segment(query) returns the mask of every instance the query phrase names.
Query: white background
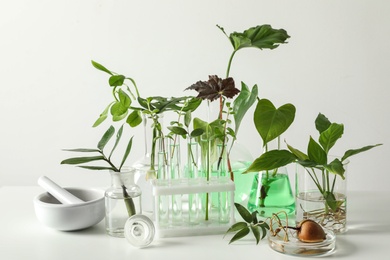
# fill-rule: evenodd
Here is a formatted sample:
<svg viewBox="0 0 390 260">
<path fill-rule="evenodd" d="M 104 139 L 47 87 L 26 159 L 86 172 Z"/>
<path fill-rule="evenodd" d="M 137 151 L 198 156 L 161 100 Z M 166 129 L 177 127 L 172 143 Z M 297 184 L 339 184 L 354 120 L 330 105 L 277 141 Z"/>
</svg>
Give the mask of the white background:
<svg viewBox="0 0 390 260">
<path fill-rule="evenodd" d="M 117 72 L 133 77 L 137 82 L 142 95 L 182 96 L 196 93 L 182 92 L 185 88 L 199 80 L 207 80 L 208 75 L 215 74 L 224 77 L 228 59 L 232 50 L 230 43 L 215 25 L 220 24 L 229 33 L 262 24 L 270 24 L 275 28 L 284 28 L 291 37 L 286 44 L 274 50 L 248 49 L 238 52 L 233 62 L 231 73 L 239 87 L 240 80 L 250 85 L 258 84 L 261 98 L 268 98 L 278 106 L 291 101 L 297 108 L 296 121 L 283 137 L 293 146 L 305 151 L 309 135 L 318 138 L 313 121 L 320 111 L 332 121 L 345 124 L 344 136 L 335 147 L 334 154 L 340 154 L 350 148 L 358 148 L 369 144 L 384 143 L 383 146 L 352 158 L 348 170 L 348 185 L 351 190 L 386 190 L 390 179 L 387 167 L 390 153 L 389 94 L 388 85 L 390 81 L 390 2 L 383 0 L 370 1 L 358 0 L 284 0 L 265 1 L 261 0 L 220 1 L 204 0 L 190 1 L 168 0 L 151 1 L 107 0 L 60 1 L 44 0 L 1 0 L 0 5 L 0 120 L 0 186 L 13 185 L 35 185 L 39 175 L 47 175 L 64 185 L 108 185 L 110 179 L 106 173 L 89 171 L 70 166 L 60 165 L 60 161 L 72 155 L 61 150 L 65 148 L 94 147 L 110 121 L 97 128 L 90 127 L 112 98 L 106 76 L 92 67 L 90 61 L 94 60 Z M 262 152 L 260 137 L 253 127 L 252 116 L 248 115 L 239 135 L 239 142 L 247 147 L 255 158 Z M 130 131 L 128 127 L 126 135 L 136 135 L 129 165 L 143 155 L 141 127 Z"/>
</svg>

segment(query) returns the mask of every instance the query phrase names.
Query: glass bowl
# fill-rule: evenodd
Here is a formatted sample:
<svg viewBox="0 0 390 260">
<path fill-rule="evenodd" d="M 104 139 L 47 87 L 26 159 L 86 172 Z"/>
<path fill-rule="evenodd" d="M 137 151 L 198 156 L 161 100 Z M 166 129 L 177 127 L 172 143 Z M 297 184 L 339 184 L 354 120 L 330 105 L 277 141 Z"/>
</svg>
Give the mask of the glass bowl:
<svg viewBox="0 0 390 260">
<path fill-rule="evenodd" d="M 285 241 L 285 233 L 282 229 L 275 237 L 269 231 L 267 235 L 269 244 L 272 249 L 278 252 L 289 255 L 300 256 L 322 256 L 330 254 L 334 251 L 336 242 L 336 237 L 334 233 L 330 230 L 324 229 L 326 236 L 325 241 L 312 243 L 302 242 L 297 238 L 297 231 L 293 230 L 288 230 L 288 241 Z"/>
</svg>

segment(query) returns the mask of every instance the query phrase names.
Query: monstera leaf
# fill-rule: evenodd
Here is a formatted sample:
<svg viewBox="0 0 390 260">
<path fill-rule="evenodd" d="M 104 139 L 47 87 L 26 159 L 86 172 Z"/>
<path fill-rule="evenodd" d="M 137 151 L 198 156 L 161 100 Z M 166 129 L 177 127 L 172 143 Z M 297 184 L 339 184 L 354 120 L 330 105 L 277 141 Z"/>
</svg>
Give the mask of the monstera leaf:
<svg viewBox="0 0 390 260">
<path fill-rule="evenodd" d="M 294 105 L 290 104 L 286 104 L 276 109 L 272 102 L 266 99 L 259 100 L 254 113 L 254 122 L 257 130 L 261 137 L 263 141 L 264 147 L 267 143 L 281 135 L 281 134 L 287 130 L 294 120 L 296 110 Z"/>
<path fill-rule="evenodd" d="M 284 29 L 273 29 L 270 25 L 264 24 L 266 25 L 259 25 L 255 27 L 250 28 L 241 33 L 242 32 L 235 32 L 231 33 L 228 37 L 235 51 L 243 48 L 250 47 L 255 47 L 261 49 L 273 49 L 277 48 L 281 44 L 286 43 L 286 40 L 290 37 Z M 222 27 L 218 26 L 223 32 L 226 36 L 226 34 Z"/>
</svg>

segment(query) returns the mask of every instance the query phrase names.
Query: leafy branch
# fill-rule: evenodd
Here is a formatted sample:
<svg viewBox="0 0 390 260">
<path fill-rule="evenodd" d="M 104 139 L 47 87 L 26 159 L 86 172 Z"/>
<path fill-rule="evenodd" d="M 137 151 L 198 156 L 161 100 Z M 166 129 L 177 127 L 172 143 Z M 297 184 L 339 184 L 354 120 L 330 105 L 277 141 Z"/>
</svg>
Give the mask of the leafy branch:
<svg viewBox="0 0 390 260">
<path fill-rule="evenodd" d="M 234 224 L 226 231 L 225 236 L 229 233 L 236 233 L 230 240 L 229 244 L 241 239 L 246 236 L 251 232 L 252 232 L 256 240 L 256 244 L 266 236 L 267 232 L 271 227 L 265 221 L 257 219 L 257 210 L 251 213 L 243 206 L 241 204 L 235 203 L 235 207 L 244 221 L 242 222 L 238 222 Z"/>
<path fill-rule="evenodd" d="M 65 151 L 87 153 L 96 153 L 100 155 L 77 157 L 70 158 L 62 161 L 61 164 L 77 165 L 79 167 L 92 170 L 111 170 L 116 172 L 120 172 L 131 151 L 133 137 L 130 138 L 120 164 L 121 165 L 117 166 L 112 162 L 112 156 L 122 136 L 123 128 L 123 124 L 118 131 L 116 135 L 116 139 L 114 144 L 108 156 L 104 153 L 104 149 L 115 133 L 115 128 L 112 126 L 109 127 L 103 135 L 97 145 L 97 149 L 82 148 L 72 149 L 65 149 Z M 94 162 L 96 161 L 102 161 L 109 165 L 107 166 L 101 166 L 79 165 L 87 163 Z"/>
</svg>

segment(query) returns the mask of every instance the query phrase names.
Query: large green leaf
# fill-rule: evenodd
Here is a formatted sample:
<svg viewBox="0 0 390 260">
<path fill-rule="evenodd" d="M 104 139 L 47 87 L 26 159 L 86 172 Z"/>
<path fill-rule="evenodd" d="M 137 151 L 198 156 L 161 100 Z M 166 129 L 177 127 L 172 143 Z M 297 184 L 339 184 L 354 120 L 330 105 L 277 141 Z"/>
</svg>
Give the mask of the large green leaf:
<svg viewBox="0 0 390 260">
<path fill-rule="evenodd" d="M 371 145 L 367 146 L 357 149 L 351 149 L 346 151 L 341 160 L 344 161 L 351 156 L 355 155 L 362 152 L 367 151 L 375 147 L 382 145 L 383 144 L 377 144 L 375 145 Z"/>
<path fill-rule="evenodd" d="M 330 127 L 331 123 L 328 118 L 324 115 L 320 113 L 319 113 L 315 121 L 315 125 L 317 130 L 318 130 L 320 134 L 324 131 Z"/>
<path fill-rule="evenodd" d="M 342 136 L 344 131 L 344 127 L 342 124 L 332 123 L 327 129 L 320 134 L 319 141 L 326 153 L 327 155 L 329 151 L 332 147 L 333 147 L 337 140 Z"/>
<path fill-rule="evenodd" d="M 286 150 L 272 150 L 262 154 L 259 158 L 255 159 L 245 172 L 242 173 L 257 172 L 267 170 L 272 170 L 286 165 L 293 162 L 297 159 L 295 155 L 290 152 Z"/>
<path fill-rule="evenodd" d="M 277 48 L 281 44 L 286 43 L 286 40 L 290 37 L 284 29 L 274 29 L 269 25 L 265 24 L 250 28 L 241 33 L 239 32 L 234 32 L 230 34 L 229 38 L 233 46 L 235 51 L 243 48 L 250 47 L 255 47 L 261 49 L 273 49 Z"/>
<path fill-rule="evenodd" d="M 310 160 L 315 162 L 319 165 L 325 165 L 327 162 L 327 155 L 326 153 L 320 145 L 311 137 L 310 138 L 308 146 L 308 155 Z"/>
<path fill-rule="evenodd" d="M 115 130 L 113 126 L 110 126 L 103 135 L 99 142 L 98 143 L 97 147 L 101 152 L 114 134 L 115 132 Z"/>
<path fill-rule="evenodd" d="M 254 113 L 254 120 L 255 126 L 258 132 L 263 140 L 264 147 L 267 143 L 281 135 L 281 134 L 287 130 L 294 120 L 296 110 L 294 105 L 290 104 L 286 104 L 276 109 L 272 102 L 266 99 L 259 100 Z"/>
<path fill-rule="evenodd" d="M 233 107 L 235 126 L 235 134 L 237 135 L 238 130 L 240 126 L 242 120 L 249 109 L 254 103 L 255 102 L 258 95 L 258 89 L 257 85 L 253 86 L 252 91 L 250 91 L 247 85 L 243 82 L 241 84 L 241 90 L 239 94 L 233 103 Z"/>
</svg>

